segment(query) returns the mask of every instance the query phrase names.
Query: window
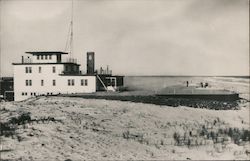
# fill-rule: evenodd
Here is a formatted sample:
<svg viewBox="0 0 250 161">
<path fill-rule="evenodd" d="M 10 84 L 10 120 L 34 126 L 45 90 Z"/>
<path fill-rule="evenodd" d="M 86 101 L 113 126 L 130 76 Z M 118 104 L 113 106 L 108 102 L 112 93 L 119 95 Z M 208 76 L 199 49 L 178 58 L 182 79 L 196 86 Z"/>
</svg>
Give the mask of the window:
<svg viewBox="0 0 250 161">
<path fill-rule="evenodd" d="M 52 56 L 50 54 L 49 57 L 50 61 L 52 58 Z"/>
<path fill-rule="evenodd" d="M 39 66 L 39 73 L 41 73 L 42 68 Z"/>
<path fill-rule="evenodd" d="M 32 80 L 26 80 L 25 82 L 26 86 L 32 86 Z"/>
<path fill-rule="evenodd" d="M 25 92 L 26 97 L 27 96 L 27 92 Z"/>
<path fill-rule="evenodd" d="M 52 71 L 53 69 L 53 73 L 57 72 L 56 71 L 56 67 L 54 65 Z"/>
<path fill-rule="evenodd" d="M 45 55 L 45 60 L 47 60 L 47 55 Z"/>
<path fill-rule="evenodd" d="M 38 56 L 37 54 L 37 60 L 41 59 L 40 58 L 39 54 Z"/>
<path fill-rule="evenodd" d="M 56 86 L 56 80 L 53 80 L 53 86 Z"/>
<path fill-rule="evenodd" d="M 31 91 L 30 95 L 33 96 L 33 93 Z"/>
<path fill-rule="evenodd" d="M 43 60 L 43 55 L 41 55 L 41 59 Z"/>
<path fill-rule="evenodd" d="M 25 67 L 25 73 L 32 73 L 32 67 Z"/>
<path fill-rule="evenodd" d="M 44 86 L 44 80 L 41 80 L 41 86 Z"/>
<path fill-rule="evenodd" d="M 29 73 L 32 73 L 32 67 L 29 67 Z"/>
<path fill-rule="evenodd" d="M 88 80 L 86 79 L 81 79 L 81 86 L 87 86 L 88 84 Z"/>
<path fill-rule="evenodd" d="M 89 60 L 92 60 L 92 55 L 89 55 Z"/>
<path fill-rule="evenodd" d="M 74 84 L 74 79 L 68 79 L 68 86 L 74 86 L 75 82 Z"/>
<path fill-rule="evenodd" d="M 23 91 L 22 94 L 23 97 L 25 95 Z"/>
</svg>

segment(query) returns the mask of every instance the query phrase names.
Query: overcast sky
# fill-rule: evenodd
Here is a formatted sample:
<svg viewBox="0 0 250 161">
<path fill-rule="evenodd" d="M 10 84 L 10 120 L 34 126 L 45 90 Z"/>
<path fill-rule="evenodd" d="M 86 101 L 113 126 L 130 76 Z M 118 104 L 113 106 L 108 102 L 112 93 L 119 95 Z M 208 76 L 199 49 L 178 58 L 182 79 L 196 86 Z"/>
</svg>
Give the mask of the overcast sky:
<svg viewBox="0 0 250 161">
<path fill-rule="evenodd" d="M 109 64 L 114 73 L 128 75 L 249 75 L 249 7 L 248 0 L 74 0 L 74 55 L 83 66 L 83 70 L 86 71 L 86 51 L 95 51 L 96 55 L 96 67 L 105 66 Z M 11 76 L 13 72 L 11 62 L 20 62 L 21 58 L 25 51 L 58 50 L 63 51 L 66 44 L 67 37 L 70 20 L 71 6 L 71 0 L 0 0 L 1 58 L 1 72 L 2 76 Z"/>
</svg>

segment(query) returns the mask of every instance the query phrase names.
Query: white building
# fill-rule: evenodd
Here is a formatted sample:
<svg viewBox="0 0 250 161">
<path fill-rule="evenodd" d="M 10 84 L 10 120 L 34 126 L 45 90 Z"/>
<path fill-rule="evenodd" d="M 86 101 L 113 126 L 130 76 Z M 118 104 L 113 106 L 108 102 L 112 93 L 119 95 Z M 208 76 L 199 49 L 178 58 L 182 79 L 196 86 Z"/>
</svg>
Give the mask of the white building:
<svg viewBox="0 0 250 161">
<path fill-rule="evenodd" d="M 20 101 L 32 97 L 40 95 L 70 94 L 73 93 L 89 93 L 96 92 L 96 75 L 93 73 L 89 74 L 84 74 L 79 70 L 79 66 L 74 59 L 63 60 L 64 56 L 69 53 L 59 52 L 41 52 L 25 52 L 30 56 L 22 57 L 22 63 L 13 63 L 14 69 L 14 101 Z"/>
</svg>

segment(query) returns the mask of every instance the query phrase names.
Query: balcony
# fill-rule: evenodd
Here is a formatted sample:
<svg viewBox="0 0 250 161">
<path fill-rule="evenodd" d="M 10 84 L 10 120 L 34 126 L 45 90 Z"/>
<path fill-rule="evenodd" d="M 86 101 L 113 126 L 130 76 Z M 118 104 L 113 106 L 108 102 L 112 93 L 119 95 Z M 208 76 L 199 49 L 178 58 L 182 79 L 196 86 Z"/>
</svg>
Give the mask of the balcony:
<svg viewBox="0 0 250 161">
<path fill-rule="evenodd" d="M 63 59 L 62 62 L 63 63 L 73 63 L 77 64 L 77 59 L 73 58 L 65 58 L 67 59 Z"/>
<path fill-rule="evenodd" d="M 102 67 L 98 70 L 96 70 L 96 74 L 101 75 L 112 75 L 112 70 L 107 69 L 109 68 L 105 69 L 103 69 Z"/>
</svg>

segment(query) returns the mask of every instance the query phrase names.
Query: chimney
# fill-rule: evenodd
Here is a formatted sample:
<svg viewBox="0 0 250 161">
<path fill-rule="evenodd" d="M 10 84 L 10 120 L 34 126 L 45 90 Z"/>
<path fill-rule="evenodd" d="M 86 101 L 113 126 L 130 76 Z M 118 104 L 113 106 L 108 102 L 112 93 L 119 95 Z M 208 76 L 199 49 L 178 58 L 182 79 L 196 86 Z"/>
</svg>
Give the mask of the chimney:
<svg viewBox="0 0 250 161">
<path fill-rule="evenodd" d="M 94 74 L 95 68 L 95 61 L 94 52 L 87 52 L 87 74 Z"/>
</svg>

